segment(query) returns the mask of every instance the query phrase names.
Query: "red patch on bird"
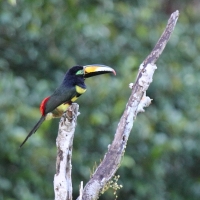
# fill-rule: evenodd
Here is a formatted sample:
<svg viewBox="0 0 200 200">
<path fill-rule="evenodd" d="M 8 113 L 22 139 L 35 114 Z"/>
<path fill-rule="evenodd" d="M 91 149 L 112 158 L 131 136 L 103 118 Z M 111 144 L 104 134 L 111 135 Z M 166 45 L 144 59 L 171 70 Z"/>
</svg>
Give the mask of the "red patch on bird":
<svg viewBox="0 0 200 200">
<path fill-rule="evenodd" d="M 45 115 L 45 107 L 46 103 L 50 97 L 47 97 L 41 102 L 40 107 L 40 111 L 43 116 Z"/>
</svg>

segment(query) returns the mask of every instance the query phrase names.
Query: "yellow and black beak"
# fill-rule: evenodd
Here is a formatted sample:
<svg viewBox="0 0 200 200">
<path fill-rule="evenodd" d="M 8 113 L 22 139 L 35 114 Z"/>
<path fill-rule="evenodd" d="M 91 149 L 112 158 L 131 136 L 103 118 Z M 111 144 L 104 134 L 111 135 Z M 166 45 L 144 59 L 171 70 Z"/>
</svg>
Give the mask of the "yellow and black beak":
<svg viewBox="0 0 200 200">
<path fill-rule="evenodd" d="M 94 65 L 89 65 L 83 66 L 84 74 L 84 78 L 88 78 L 93 76 L 109 73 L 113 73 L 115 76 L 116 74 L 115 70 L 110 67 L 104 65 L 96 64 L 92 64 Z"/>
</svg>

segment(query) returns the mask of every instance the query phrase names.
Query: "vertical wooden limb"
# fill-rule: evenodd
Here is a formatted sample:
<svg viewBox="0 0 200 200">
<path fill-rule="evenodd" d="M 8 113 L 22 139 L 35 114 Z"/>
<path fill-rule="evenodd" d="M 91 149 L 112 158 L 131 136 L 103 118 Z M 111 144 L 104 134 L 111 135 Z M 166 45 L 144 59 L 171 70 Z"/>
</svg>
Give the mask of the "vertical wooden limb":
<svg viewBox="0 0 200 200">
<path fill-rule="evenodd" d="M 139 71 L 135 83 L 131 85 L 132 92 L 125 109 L 123 114 L 119 122 L 114 138 L 113 142 L 108 146 L 108 151 L 105 155 L 103 160 L 97 168 L 91 178 L 85 186 L 83 192 L 82 200 L 96 200 L 105 186 L 108 182 L 114 175 L 116 171 L 119 167 L 123 154 L 124 154 L 129 135 L 133 125 L 134 120 L 136 117 L 138 112 L 143 112 L 145 107 L 149 105 L 152 100 L 146 96 L 146 91 L 153 79 L 154 72 L 157 68 L 155 63 L 163 51 L 174 29 L 179 15 L 179 11 L 175 11 L 170 17 L 168 21 L 167 25 L 163 33 L 152 51 L 142 63 L 139 68 Z M 81 200 L 79 196 L 77 200 Z"/>
<path fill-rule="evenodd" d="M 72 168 L 71 161 L 72 155 L 73 141 L 76 123 L 78 112 L 79 107 L 78 104 L 72 104 L 68 109 L 63 115 L 60 120 L 58 134 L 56 141 L 57 149 L 57 150 L 56 173 L 54 177 L 54 186 L 55 200 L 72 200 L 72 187 L 71 172 Z"/>
</svg>

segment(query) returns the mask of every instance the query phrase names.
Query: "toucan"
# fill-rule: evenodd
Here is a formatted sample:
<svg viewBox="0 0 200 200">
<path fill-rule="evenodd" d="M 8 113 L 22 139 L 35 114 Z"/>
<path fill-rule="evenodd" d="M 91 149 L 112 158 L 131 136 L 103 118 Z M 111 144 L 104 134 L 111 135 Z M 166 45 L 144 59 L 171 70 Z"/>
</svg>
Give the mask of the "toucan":
<svg viewBox="0 0 200 200">
<path fill-rule="evenodd" d="M 92 65 L 80 66 L 75 66 L 71 68 L 67 71 L 61 84 L 53 93 L 52 95 L 47 97 L 41 102 L 40 107 L 41 117 L 39 120 L 27 136 L 20 146 L 21 148 L 24 144 L 33 133 L 35 133 L 42 123 L 46 120 L 53 119 L 51 118 L 61 117 L 62 115 L 73 102 L 77 100 L 79 96 L 83 94 L 86 90 L 85 79 L 90 77 L 107 73 L 113 73 L 115 76 L 116 74 L 115 70 L 110 67 L 103 65 L 96 64 Z"/>
</svg>

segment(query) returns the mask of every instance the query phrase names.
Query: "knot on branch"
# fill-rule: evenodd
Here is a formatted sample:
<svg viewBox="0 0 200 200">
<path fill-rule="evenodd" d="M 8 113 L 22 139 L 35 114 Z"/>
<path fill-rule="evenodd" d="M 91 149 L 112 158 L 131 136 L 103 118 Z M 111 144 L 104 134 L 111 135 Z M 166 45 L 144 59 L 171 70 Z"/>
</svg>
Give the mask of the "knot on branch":
<svg viewBox="0 0 200 200">
<path fill-rule="evenodd" d="M 145 68 L 143 64 L 140 65 L 140 69 L 142 69 L 141 72 L 141 77 L 139 79 L 138 84 L 143 88 L 142 91 L 145 92 L 148 88 L 153 79 L 152 79 L 154 72 L 157 68 L 158 67 L 154 64 L 150 64 L 149 62 Z"/>
</svg>

